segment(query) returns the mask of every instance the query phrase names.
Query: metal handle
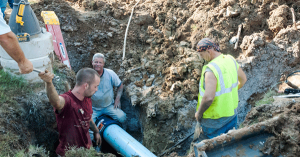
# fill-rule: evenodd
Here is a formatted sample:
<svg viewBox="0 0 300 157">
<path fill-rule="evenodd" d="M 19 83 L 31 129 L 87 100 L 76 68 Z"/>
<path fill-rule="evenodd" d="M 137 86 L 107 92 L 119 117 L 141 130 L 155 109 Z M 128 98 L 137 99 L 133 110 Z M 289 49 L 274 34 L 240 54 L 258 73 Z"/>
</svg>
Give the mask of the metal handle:
<svg viewBox="0 0 300 157">
<path fill-rule="evenodd" d="M 36 73 L 40 73 L 44 71 L 34 68 L 33 67 L 33 71 L 38 72 Z"/>
</svg>

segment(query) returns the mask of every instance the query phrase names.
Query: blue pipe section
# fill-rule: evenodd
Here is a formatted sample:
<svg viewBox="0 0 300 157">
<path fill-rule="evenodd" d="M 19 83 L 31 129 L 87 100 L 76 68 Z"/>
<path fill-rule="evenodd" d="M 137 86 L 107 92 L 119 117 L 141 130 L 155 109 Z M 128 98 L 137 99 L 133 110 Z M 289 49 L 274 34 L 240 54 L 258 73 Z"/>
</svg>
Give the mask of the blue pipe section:
<svg viewBox="0 0 300 157">
<path fill-rule="evenodd" d="M 157 157 L 145 147 L 141 144 L 135 139 L 126 132 L 119 126 L 115 124 L 112 124 L 105 129 L 103 135 L 104 139 L 117 151 L 119 152 L 126 157 L 151 157 Z"/>
<path fill-rule="evenodd" d="M 100 135 L 104 138 L 106 142 L 112 146 L 115 150 L 121 154 L 126 157 L 156 157 L 156 156 L 140 143 L 125 131 L 119 126 L 120 124 L 109 117 L 107 116 L 102 116 L 98 118 L 97 117 L 96 124 L 100 131 Z"/>
</svg>

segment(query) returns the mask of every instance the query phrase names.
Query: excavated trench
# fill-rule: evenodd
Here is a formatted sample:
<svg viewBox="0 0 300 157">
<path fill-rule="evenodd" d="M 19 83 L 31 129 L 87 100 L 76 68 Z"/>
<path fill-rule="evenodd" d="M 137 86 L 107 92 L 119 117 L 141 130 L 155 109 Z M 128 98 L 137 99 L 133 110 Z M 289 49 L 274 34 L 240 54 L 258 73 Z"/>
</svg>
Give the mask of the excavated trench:
<svg viewBox="0 0 300 157">
<path fill-rule="evenodd" d="M 81 67 L 91 67 L 91 59 L 94 53 L 100 52 L 106 55 L 106 62 L 105 67 L 113 70 L 118 74 L 125 85 L 125 90 L 121 99 L 122 108 L 127 115 L 127 120 L 124 129 L 156 155 L 160 154 L 194 132 L 195 122 L 194 114 L 197 102 L 199 80 L 204 62 L 196 53 L 194 49 L 198 41 L 205 37 L 213 38 L 220 44 L 221 50 L 224 54 L 230 54 L 234 56 L 247 75 L 248 80 L 244 87 L 239 91 L 238 124 L 250 125 L 249 118 L 243 123 L 248 112 L 253 110 L 254 102 L 258 101 L 261 95 L 270 89 L 276 89 L 282 74 L 287 74 L 299 68 L 300 42 L 300 31 L 294 29 L 290 8 L 294 9 L 296 19 L 300 19 L 300 3 L 295 0 L 283 0 L 275 1 L 269 0 L 264 3 L 260 1 L 251 2 L 246 0 L 194 0 L 190 1 L 184 0 L 142 0 L 135 9 L 128 33 L 125 60 L 122 60 L 124 35 L 132 8 L 137 1 L 85 0 L 42 0 L 30 5 L 40 21 L 40 25 L 44 27 L 40 13 L 46 10 L 54 10 L 59 19 L 72 68 L 76 73 Z M 27 103 L 26 111 L 31 111 L 32 115 L 27 121 L 32 124 L 37 121 L 36 128 L 30 128 L 32 135 L 32 143 L 45 146 L 53 155 L 58 135 L 53 127 L 55 120 L 52 110 L 45 93 L 41 92 L 42 100 L 34 99 L 39 102 Z M 180 156 L 185 155 L 189 149 L 192 137 L 171 150 Z M 61 65 L 57 68 L 60 73 L 65 73 L 70 84 L 74 84 L 74 74 Z M 243 26 L 237 50 L 234 49 L 234 44 L 230 42 L 236 36 L 239 24 Z M 59 87 L 60 94 L 64 92 L 63 87 Z M 295 27 L 300 27 L 300 23 L 298 21 Z M 133 71 L 128 70 L 139 68 Z"/>
</svg>

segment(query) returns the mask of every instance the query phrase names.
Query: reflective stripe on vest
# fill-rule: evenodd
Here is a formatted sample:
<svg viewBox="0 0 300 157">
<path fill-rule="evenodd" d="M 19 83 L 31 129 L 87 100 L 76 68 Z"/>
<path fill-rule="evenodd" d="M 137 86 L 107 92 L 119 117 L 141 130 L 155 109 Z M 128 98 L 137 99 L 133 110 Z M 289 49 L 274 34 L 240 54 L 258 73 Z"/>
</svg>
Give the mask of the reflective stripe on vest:
<svg viewBox="0 0 300 157">
<path fill-rule="evenodd" d="M 237 87 L 238 83 L 238 74 L 237 77 L 237 82 L 232 84 L 229 88 L 225 88 L 225 85 L 223 75 L 221 71 L 221 70 L 217 64 L 212 62 L 213 63 L 208 63 L 211 65 L 217 70 L 219 76 L 220 86 L 221 90 L 215 93 L 215 96 L 219 96 L 226 93 L 230 93 L 231 92 L 233 88 Z M 204 93 L 201 89 L 201 81 L 199 81 L 200 96 L 204 97 Z M 237 65 L 235 61 L 232 57 L 228 57 L 232 59 L 235 64 L 236 70 L 238 73 Z"/>
</svg>

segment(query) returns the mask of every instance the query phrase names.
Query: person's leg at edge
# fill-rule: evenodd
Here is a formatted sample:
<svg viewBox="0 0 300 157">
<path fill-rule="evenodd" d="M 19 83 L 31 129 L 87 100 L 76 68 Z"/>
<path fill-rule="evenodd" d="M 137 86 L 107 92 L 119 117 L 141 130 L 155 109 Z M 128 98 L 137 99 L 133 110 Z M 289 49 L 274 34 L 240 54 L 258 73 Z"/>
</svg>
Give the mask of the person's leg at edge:
<svg viewBox="0 0 300 157">
<path fill-rule="evenodd" d="M 12 10 L 13 8 L 13 6 L 14 0 L 8 0 L 9 5 L 11 8 Z"/>
<path fill-rule="evenodd" d="M 0 2 L 1 11 L 3 14 L 3 19 L 5 16 L 4 12 L 5 12 L 8 0 L 2 0 L 1 4 Z"/>
<path fill-rule="evenodd" d="M 209 136 L 209 139 L 211 139 L 220 135 L 226 133 L 230 130 L 234 128 L 238 129 L 237 128 L 237 116 L 228 123 L 222 127 L 218 129 L 210 128 L 209 128 L 202 126 L 203 132 L 208 138 Z"/>
<path fill-rule="evenodd" d="M 104 108 L 102 114 L 108 115 L 109 116 L 115 120 L 123 124 L 125 122 L 126 118 L 126 113 L 124 113 L 121 109 L 117 108 L 119 109 L 115 109 L 113 105 L 109 105 L 108 107 Z"/>
</svg>

